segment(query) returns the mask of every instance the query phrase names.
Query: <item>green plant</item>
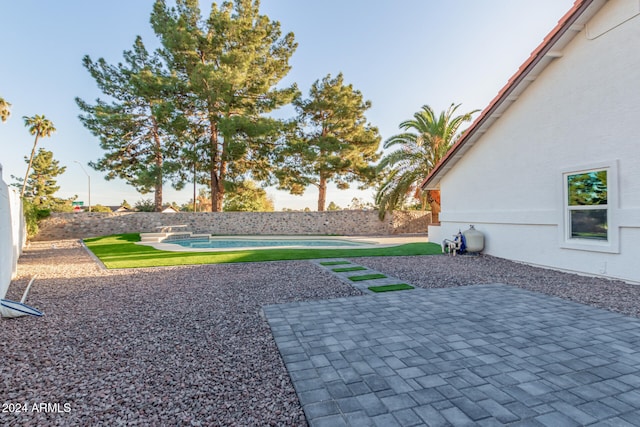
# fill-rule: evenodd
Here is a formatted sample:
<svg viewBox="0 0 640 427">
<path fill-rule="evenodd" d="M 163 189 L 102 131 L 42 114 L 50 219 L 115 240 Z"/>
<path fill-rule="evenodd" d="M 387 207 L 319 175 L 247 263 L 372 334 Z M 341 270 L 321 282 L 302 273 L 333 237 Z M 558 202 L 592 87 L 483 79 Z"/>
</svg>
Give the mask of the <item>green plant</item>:
<svg viewBox="0 0 640 427">
<path fill-rule="evenodd" d="M 154 212 L 156 209 L 155 203 L 153 200 L 149 199 L 140 199 L 140 200 L 136 202 L 134 206 L 136 211 L 143 212 Z"/>
<path fill-rule="evenodd" d="M 50 216 L 50 210 L 45 208 L 40 208 L 31 202 L 27 200 L 23 199 L 23 210 L 25 218 L 27 233 L 28 238 L 32 238 L 38 233 L 39 229 L 38 223 L 40 220 Z"/>
<path fill-rule="evenodd" d="M 113 211 L 108 207 L 100 204 L 96 204 L 91 207 L 92 212 L 106 212 L 108 213 Z"/>
<path fill-rule="evenodd" d="M 329 261 L 325 262 L 320 262 L 320 265 L 326 266 L 339 265 L 350 264 L 350 262 L 348 261 Z"/>
<path fill-rule="evenodd" d="M 435 222 L 440 209 L 439 191 L 431 190 L 426 194 L 421 191 L 420 184 L 433 168 L 444 156 L 460 135 L 459 130 L 464 123 L 470 121 L 472 117 L 478 110 L 455 116 L 456 110 L 461 106 L 452 103 L 449 108 L 438 115 L 428 105 L 424 105 L 420 111 L 414 114 L 413 119 L 403 121 L 399 126 L 403 133 L 393 136 L 384 142 L 383 149 L 399 148 L 385 155 L 379 163 L 378 170 L 385 178 L 378 188 L 375 199 L 379 212 L 380 219 L 384 219 L 386 213 L 395 209 L 404 207 L 408 199 L 415 197 L 421 199 L 422 209 L 426 209 L 426 202 L 430 203 Z"/>
</svg>

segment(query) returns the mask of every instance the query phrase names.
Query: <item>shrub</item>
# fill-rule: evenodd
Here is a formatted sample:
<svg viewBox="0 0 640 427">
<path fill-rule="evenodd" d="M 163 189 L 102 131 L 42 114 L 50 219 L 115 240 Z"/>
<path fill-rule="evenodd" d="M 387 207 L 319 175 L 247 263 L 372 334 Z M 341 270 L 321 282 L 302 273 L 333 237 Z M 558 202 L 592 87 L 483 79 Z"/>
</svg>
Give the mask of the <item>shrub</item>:
<svg viewBox="0 0 640 427">
<path fill-rule="evenodd" d="M 46 208 L 40 208 L 31 202 L 27 200 L 23 199 L 23 208 L 28 238 L 32 238 L 37 234 L 39 230 L 38 223 L 40 220 L 50 216 L 50 210 Z"/>
<path fill-rule="evenodd" d="M 138 201 L 137 201 L 134 206 L 136 211 L 143 212 L 155 212 L 155 204 L 153 200 L 149 199 L 142 199 Z"/>
<path fill-rule="evenodd" d="M 111 210 L 109 207 L 98 204 L 91 206 L 92 213 L 93 212 L 111 212 Z"/>
</svg>

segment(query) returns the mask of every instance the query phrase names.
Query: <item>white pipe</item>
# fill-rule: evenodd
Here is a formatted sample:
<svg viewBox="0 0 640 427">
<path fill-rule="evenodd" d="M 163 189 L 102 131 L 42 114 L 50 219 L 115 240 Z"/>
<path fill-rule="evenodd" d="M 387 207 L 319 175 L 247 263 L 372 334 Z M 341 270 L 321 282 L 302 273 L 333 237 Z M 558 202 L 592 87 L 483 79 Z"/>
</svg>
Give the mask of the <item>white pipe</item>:
<svg viewBox="0 0 640 427">
<path fill-rule="evenodd" d="M 24 304 L 31 286 L 35 280 L 37 276 L 37 275 L 38 274 L 34 275 L 28 284 L 28 285 L 26 288 L 20 301 L 20 303 Z"/>
</svg>

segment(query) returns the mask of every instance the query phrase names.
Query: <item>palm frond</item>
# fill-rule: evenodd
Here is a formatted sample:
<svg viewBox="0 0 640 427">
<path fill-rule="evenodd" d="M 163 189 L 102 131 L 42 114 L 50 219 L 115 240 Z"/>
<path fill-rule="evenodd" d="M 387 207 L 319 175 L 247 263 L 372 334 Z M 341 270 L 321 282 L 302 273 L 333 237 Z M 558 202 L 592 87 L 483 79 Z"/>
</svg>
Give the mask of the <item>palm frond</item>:
<svg viewBox="0 0 640 427">
<path fill-rule="evenodd" d="M 459 129 L 462 124 L 471 120 L 472 116 L 478 109 L 462 115 L 454 116 L 461 104 L 452 103 L 447 110 L 442 112 L 437 116 L 429 105 L 423 105 L 420 111 L 416 112 L 412 119 L 401 122 L 399 128 L 404 132 L 391 137 L 384 142 L 384 149 L 399 145 L 398 149 L 384 156 L 380 161 L 378 171 L 387 175 L 376 193 L 376 203 L 379 207 L 379 214 L 382 219 L 386 212 L 402 205 L 410 195 L 419 194 L 419 184 L 445 155 L 459 136 Z"/>
</svg>

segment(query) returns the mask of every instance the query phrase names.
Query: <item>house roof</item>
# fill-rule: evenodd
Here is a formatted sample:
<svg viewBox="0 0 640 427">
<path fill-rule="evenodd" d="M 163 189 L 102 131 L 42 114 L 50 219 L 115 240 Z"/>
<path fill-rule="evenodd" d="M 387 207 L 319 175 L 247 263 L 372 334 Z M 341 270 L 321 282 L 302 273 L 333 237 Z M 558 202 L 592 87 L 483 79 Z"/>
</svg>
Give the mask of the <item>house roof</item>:
<svg viewBox="0 0 640 427">
<path fill-rule="evenodd" d="M 562 50 L 585 26 L 588 22 L 608 0 L 576 0 L 572 8 L 561 18 L 556 26 L 545 38 L 496 96 L 474 121 L 436 166 L 432 170 L 420 186 L 425 190 L 430 189 L 438 189 L 440 180 L 477 141 L 489 128 L 529 86 L 551 62 L 563 55 Z"/>
</svg>

